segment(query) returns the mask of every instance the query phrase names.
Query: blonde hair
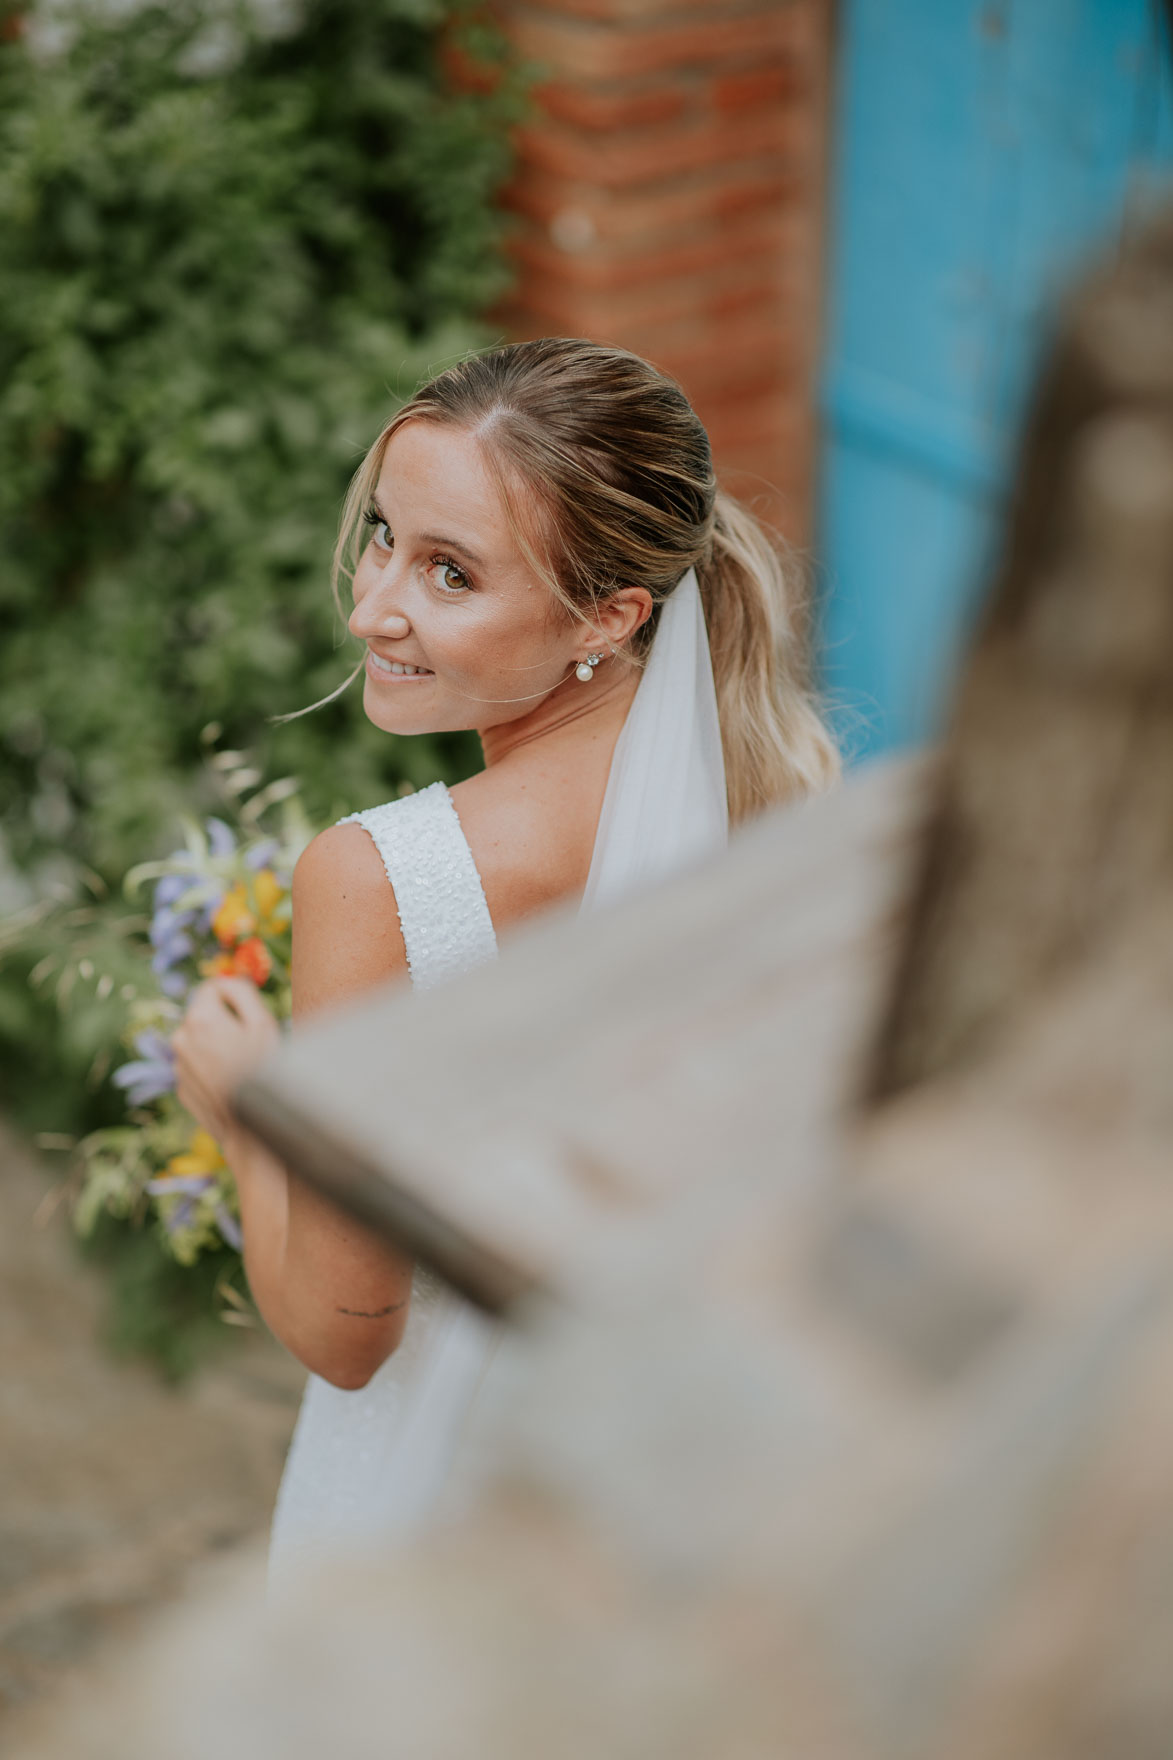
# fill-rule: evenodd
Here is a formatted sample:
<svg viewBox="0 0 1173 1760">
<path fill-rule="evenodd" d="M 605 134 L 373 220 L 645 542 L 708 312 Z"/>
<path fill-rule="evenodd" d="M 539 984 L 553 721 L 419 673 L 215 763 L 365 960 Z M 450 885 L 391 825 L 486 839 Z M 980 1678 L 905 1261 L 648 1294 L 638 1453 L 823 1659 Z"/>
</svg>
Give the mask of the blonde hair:
<svg viewBox="0 0 1173 1760">
<path fill-rule="evenodd" d="M 696 569 L 710 638 L 732 822 L 824 786 L 838 775 L 839 755 L 813 701 L 799 624 L 797 569 L 779 541 L 772 541 L 751 513 L 717 488 L 707 434 L 678 384 L 633 353 L 581 340 L 549 338 L 509 345 L 462 361 L 423 386 L 388 422 L 352 481 L 343 512 L 333 577 L 334 598 L 345 618 L 338 582 L 352 576 L 362 550 L 363 526 L 390 437 L 409 420 L 425 420 L 476 433 L 498 482 L 524 555 L 572 617 L 586 617 L 618 586 L 639 583 L 653 595 L 653 615 L 630 639 L 630 658 L 639 665 L 650 647 L 659 609 L 691 564 Z M 539 512 L 537 521 L 518 517 L 519 486 Z"/>
</svg>

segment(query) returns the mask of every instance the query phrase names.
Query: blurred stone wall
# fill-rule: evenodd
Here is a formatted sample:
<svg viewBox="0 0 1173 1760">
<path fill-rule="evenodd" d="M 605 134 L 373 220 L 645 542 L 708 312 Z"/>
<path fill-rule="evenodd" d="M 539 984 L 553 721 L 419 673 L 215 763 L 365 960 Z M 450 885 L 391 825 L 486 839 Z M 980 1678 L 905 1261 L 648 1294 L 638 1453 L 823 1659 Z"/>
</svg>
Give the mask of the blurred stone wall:
<svg viewBox="0 0 1173 1760">
<path fill-rule="evenodd" d="M 306 1372 L 260 1329 L 182 1390 L 169 1387 L 142 1362 L 119 1360 L 98 1340 L 109 1292 L 99 1270 L 79 1259 L 57 1183 L 17 1136 L 0 1121 L 0 1752 L 8 1753 L 9 1716 L 22 1704 L 58 1693 L 66 1682 L 103 1663 L 109 1643 L 140 1637 L 162 1606 L 182 1593 L 188 1572 L 199 1561 L 266 1529 Z"/>
</svg>

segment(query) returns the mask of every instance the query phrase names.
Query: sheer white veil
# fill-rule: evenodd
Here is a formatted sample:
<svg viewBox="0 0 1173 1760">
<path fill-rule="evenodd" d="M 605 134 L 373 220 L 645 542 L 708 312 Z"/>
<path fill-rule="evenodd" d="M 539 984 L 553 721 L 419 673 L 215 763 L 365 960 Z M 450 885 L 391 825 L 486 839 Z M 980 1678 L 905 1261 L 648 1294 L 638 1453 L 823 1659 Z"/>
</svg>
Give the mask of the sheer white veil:
<svg viewBox="0 0 1173 1760">
<path fill-rule="evenodd" d="M 690 568 L 664 602 L 648 659 L 614 753 L 580 912 L 594 911 L 635 890 L 641 890 L 727 844 L 728 835 L 726 780 L 708 635 L 695 569 Z"/>
</svg>

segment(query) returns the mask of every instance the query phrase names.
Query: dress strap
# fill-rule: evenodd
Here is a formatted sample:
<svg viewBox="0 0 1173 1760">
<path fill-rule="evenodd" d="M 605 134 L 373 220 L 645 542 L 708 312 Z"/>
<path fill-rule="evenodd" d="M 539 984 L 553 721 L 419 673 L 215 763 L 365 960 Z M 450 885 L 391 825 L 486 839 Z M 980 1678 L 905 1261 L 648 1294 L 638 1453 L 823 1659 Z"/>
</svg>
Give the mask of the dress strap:
<svg viewBox="0 0 1173 1760">
<path fill-rule="evenodd" d="M 336 823 L 358 822 L 368 831 L 379 851 L 395 896 L 413 988 L 425 990 L 497 956 L 497 942 L 481 880 L 449 791 L 440 781 L 408 796 L 345 816 Z"/>
</svg>

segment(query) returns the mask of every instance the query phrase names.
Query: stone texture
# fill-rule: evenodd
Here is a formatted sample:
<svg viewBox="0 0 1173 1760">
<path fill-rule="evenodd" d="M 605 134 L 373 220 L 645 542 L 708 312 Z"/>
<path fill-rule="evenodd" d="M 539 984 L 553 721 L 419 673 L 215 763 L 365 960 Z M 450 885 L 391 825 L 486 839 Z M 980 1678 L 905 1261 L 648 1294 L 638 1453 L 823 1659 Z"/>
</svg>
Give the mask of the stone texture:
<svg viewBox="0 0 1173 1760">
<path fill-rule="evenodd" d="M 0 1727 L 13 1708 L 55 1686 L 104 1649 L 111 1638 L 137 1632 L 176 1591 L 192 1561 L 235 1544 L 267 1523 L 304 1373 L 266 1335 L 256 1334 L 180 1392 L 169 1388 L 145 1365 L 114 1361 L 97 1339 L 106 1294 L 100 1274 L 79 1259 L 60 1208 L 53 1205 L 56 1184 L 27 1146 L 0 1126 Z"/>
</svg>

